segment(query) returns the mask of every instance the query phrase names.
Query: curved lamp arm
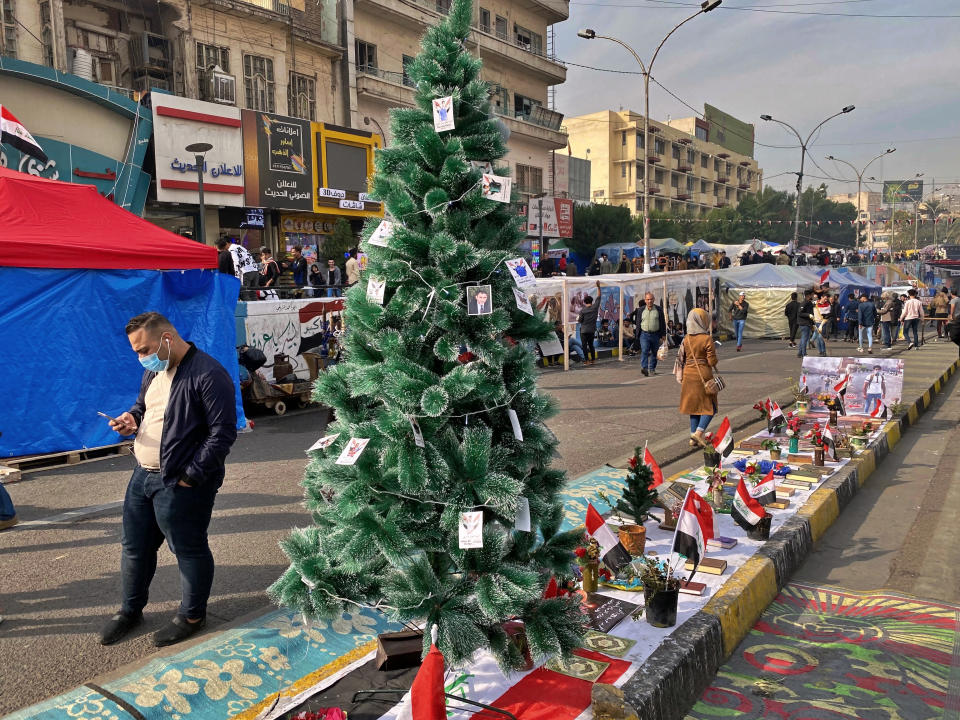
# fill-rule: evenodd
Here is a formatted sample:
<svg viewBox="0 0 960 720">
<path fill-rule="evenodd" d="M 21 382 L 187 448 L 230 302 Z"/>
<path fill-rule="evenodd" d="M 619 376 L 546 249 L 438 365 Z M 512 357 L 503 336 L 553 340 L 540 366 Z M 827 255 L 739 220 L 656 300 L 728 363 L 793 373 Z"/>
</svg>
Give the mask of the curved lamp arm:
<svg viewBox="0 0 960 720">
<path fill-rule="evenodd" d="M 601 39 L 605 39 L 615 43 L 625 48 L 634 58 L 641 68 L 644 75 L 648 72 L 647 68 L 635 50 L 631 46 L 615 37 L 601 35 L 599 34 L 594 34 L 591 39 L 594 38 Z"/>
<path fill-rule="evenodd" d="M 660 50 L 670 36 L 682 26 L 691 20 L 704 13 L 704 9 L 701 9 L 696 12 L 675 26 L 661 41 L 655 50 L 649 65 L 650 70 L 652 73 L 652 67 Z"/>
</svg>

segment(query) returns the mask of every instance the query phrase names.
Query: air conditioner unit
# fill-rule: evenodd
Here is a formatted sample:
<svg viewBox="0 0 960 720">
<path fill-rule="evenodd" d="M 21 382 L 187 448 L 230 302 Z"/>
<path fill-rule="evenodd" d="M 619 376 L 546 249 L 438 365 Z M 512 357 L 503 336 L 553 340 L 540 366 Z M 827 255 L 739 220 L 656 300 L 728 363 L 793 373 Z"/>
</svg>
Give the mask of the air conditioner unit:
<svg viewBox="0 0 960 720">
<path fill-rule="evenodd" d="M 223 72 L 217 65 L 201 73 L 200 82 L 200 99 L 227 105 L 236 105 L 236 80 L 234 76 Z"/>
</svg>

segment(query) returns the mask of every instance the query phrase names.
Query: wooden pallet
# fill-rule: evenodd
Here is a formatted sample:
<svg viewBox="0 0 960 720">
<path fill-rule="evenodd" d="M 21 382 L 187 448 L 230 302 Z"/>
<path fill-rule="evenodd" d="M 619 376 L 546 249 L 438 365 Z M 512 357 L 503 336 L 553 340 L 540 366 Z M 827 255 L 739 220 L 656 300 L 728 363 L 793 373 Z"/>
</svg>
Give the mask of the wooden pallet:
<svg viewBox="0 0 960 720">
<path fill-rule="evenodd" d="M 61 466 L 71 466 L 124 455 L 132 453 L 132 441 L 127 441 L 111 445 L 45 454 L 32 455 L 0 459 L 0 463 L 7 467 L 15 469 L 23 473 L 54 468 Z"/>
</svg>

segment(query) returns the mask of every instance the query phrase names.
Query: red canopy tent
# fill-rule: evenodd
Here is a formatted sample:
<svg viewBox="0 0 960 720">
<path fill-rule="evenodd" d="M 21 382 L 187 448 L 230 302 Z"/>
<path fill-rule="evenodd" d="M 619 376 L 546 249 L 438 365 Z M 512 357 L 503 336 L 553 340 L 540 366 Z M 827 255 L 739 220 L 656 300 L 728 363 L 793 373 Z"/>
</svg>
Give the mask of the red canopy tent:
<svg viewBox="0 0 960 720">
<path fill-rule="evenodd" d="M 127 211 L 100 195 L 94 187 L 45 179 L 0 167 L 0 266 L 31 268 L 51 268 L 179 270 L 217 267 L 217 252 L 215 248 L 187 239 L 158 227 Z"/>
</svg>

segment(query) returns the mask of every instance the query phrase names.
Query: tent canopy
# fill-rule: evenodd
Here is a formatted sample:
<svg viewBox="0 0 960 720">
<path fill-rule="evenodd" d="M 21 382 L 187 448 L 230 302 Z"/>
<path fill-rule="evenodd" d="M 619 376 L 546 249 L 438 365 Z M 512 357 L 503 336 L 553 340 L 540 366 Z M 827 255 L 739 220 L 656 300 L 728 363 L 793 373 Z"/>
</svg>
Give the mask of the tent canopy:
<svg viewBox="0 0 960 720">
<path fill-rule="evenodd" d="M 701 239 L 692 244 L 692 245 L 689 249 L 693 251 L 701 252 L 705 252 L 709 253 L 718 251 L 719 250 L 706 241 Z"/>
<path fill-rule="evenodd" d="M 623 254 L 630 259 L 643 256 L 643 247 L 635 243 L 610 243 L 597 248 L 595 258 L 599 259 L 602 253 L 606 253 L 611 261 L 618 262 Z"/>
<path fill-rule="evenodd" d="M 678 253 L 683 254 L 686 250 L 686 246 L 673 238 L 651 238 L 650 243 L 652 251 L 658 253 Z"/>
<path fill-rule="evenodd" d="M 815 281 L 812 277 L 789 266 L 779 266 L 766 263 L 761 264 L 733 267 L 715 272 L 720 281 L 721 287 L 741 289 L 748 288 L 802 288 L 811 287 Z"/>
<path fill-rule="evenodd" d="M 0 266 L 31 268 L 110 269 L 183 269 L 217 268 L 217 252 L 215 248 L 175 235 L 144 220 L 101 196 L 93 186 L 67 183 L 41 178 L 0 167 Z"/>
</svg>

